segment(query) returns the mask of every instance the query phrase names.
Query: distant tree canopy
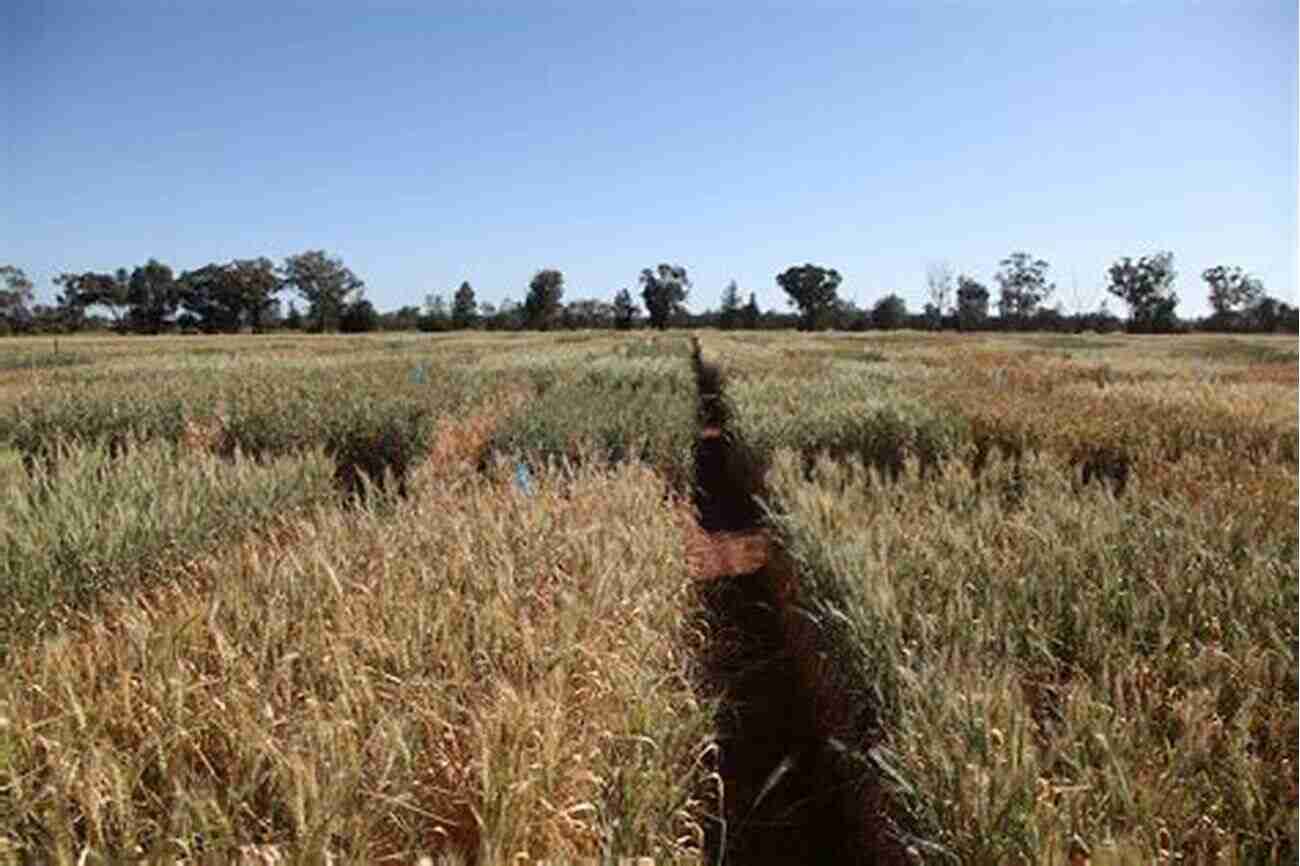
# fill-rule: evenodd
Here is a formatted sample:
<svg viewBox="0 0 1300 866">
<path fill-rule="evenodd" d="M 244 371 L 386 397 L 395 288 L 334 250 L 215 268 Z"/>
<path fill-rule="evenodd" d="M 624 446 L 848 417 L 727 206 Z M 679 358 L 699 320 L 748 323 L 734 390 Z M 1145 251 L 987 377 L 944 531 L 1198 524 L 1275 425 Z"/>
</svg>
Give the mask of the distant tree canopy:
<svg viewBox="0 0 1300 866">
<path fill-rule="evenodd" d="M 956 294 L 958 326 L 963 330 L 978 330 L 987 324 L 990 294 L 987 288 L 973 278 L 964 274 L 958 277 Z"/>
<path fill-rule="evenodd" d="M 1175 311 L 1179 298 L 1172 288 L 1176 273 L 1173 267 L 1173 255 L 1170 251 L 1141 257 L 1135 261 L 1129 257 L 1124 257 L 1113 264 L 1107 272 L 1109 280 L 1107 291 L 1125 302 L 1130 310 L 1130 330 L 1140 333 L 1167 333 L 1176 330 L 1178 323 Z"/>
<path fill-rule="evenodd" d="M 616 294 L 613 304 L 614 327 L 618 330 L 629 330 L 635 327 L 636 321 L 640 314 L 640 310 L 635 303 L 630 290 L 625 287 Z"/>
<path fill-rule="evenodd" d="M 458 329 L 466 329 L 474 327 L 478 318 L 478 309 L 474 291 L 469 282 L 464 280 L 454 295 L 451 312 L 451 319 L 452 327 Z"/>
<path fill-rule="evenodd" d="M 439 293 L 433 293 L 426 296 L 424 310 L 419 327 L 421 331 L 435 332 L 451 331 L 452 323 L 450 308 L 443 295 Z"/>
<path fill-rule="evenodd" d="M 11 331 L 15 332 L 26 330 L 32 316 L 31 307 L 33 300 L 33 284 L 22 269 L 11 265 L 2 265 L 0 269 L 0 332 Z"/>
<path fill-rule="evenodd" d="M 271 260 L 263 257 L 252 259 L 235 259 L 228 263 L 226 268 L 242 307 L 242 317 L 255 332 L 260 332 L 269 319 L 278 315 L 280 300 L 276 297 L 284 288 L 284 283 Z"/>
<path fill-rule="evenodd" d="M 1298 325 L 1296 307 L 1275 298 L 1266 296 L 1262 282 L 1246 273 L 1240 267 L 1219 265 L 1207 269 L 1201 274 L 1209 289 L 1208 300 L 1214 312 L 1204 324 L 1211 330 L 1273 332 L 1279 331 L 1296 332 Z"/>
<path fill-rule="evenodd" d="M 759 328 L 761 322 L 762 314 L 756 299 L 756 294 L 751 292 L 748 301 L 741 311 L 740 316 L 740 327 L 746 330 L 755 330 Z"/>
<path fill-rule="evenodd" d="M 1006 322 L 1015 327 L 1027 327 L 1038 308 L 1055 290 L 1055 284 L 1047 281 L 1048 261 L 1035 259 L 1025 252 L 1016 252 L 1000 262 L 1000 271 L 994 276 L 1000 288 L 999 315 Z"/>
<path fill-rule="evenodd" d="M 51 280 L 59 290 L 53 305 L 35 303 L 33 281 L 16 265 L 0 265 L 0 334 L 106 329 L 152 334 L 170 331 L 218 333 L 279 328 L 359 332 L 376 329 L 438 331 L 475 327 L 491 330 L 636 328 L 641 322 L 634 289 L 622 288 L 610 299 L 590 297 L 564 303 L 564 275 L 557 269 L 542 269 L 531 278 L 523 304 L 506 297 L 498 304 L 480 303 L 468 279 L 452 295 L 429 294 L 423 309 L 411 303 L 384 314 L 364 299 L 364 282 L 338 260 L 317 249 L 286 258 L 279 268 L 265 257 L 206 264 L 177 275 L 159 259 L 111 272 L 63 272 Z M 725 285 L 717 308 L 694 313 L 684 308 L 691 284 L 684 266 L 666 263 L 639 272 L 641 294 L 651 326 L 735 329 L 833 328 L 857 331 L 870 328 L 999 329 L 1108 332 L 1124 325 L 1105 308 L 1085 313 L 1076 287 L 1074 315 L 1045 304 L 1056 288 L 1047 278 L 1048 262 L 1018 251 L 1000 262 L 998 316 L 989 317 L 991 290 L 966 273 L 956 277 L 946 261 L 929 265 L 925 272 L 925 305 L 919 313 L 910 313 L 902 295 L 894 293 L 862 306 L 837 294 L 843 278 L 836 270 L 809 263 L 788 268 L 775 278 L 798 312 L 761 311 L 754 292 L 743 305 L 736 280 Z M 1219 265 L 1203 271 L 1213 314 L 1186 322 L 1177 319 L 1172 252 L 1117 259 L 1106 271 L 1106 291 L 1129 306 L 1128 328 L 1136 333 L 1187 330 L 1259 332 L 1297 331 L 1300 313 L 1295 306 L 1265 295 L 1262 283 L 1238 267 Z M 282 319 L 280 293 L 289 288 L 305 307 L 290 302 Z"/>
<path fill-rule="evenodd" d="M 1263 297 L 1249 310 L 1245 326 L 1252 330 L 1271 333 L 1282 331 L 1294 334 L 1300 329 L 1300 311 L 1294 306 L 1272 297 Z"/>
<path fill-rule="evenodd" d="M 721 299 L 718 321 L 719 329 L 730 330 L 740 327 L 742 310 L 738 287 L 736 281 L 732 279 L 724 289 Z"/>
<path fill-rule="evenodd" d="M 332 258 L 322 251 L 315 250 L 288 257 L 281 269 L 284 286 L 293 290 L 309 305 L 309 319 L 313 320 L 314 329 L 322 332 L 336 329 L 345 307 L 360 297 L 365 283 L 345 266 L 341 259 Z"/>
<path fill-rule="evenodd" d="M 388 331 L 411 331 L 420 329 L 421 311 L 420 306 L 407 304 L 394 311 L 379 314 L 378 323 L 379 330 Z"/>
<path fill-rule="evenodd" d="M 905 327 L 908 315 L 905 301 L 899 295 L 891 293 L 878 301 L 872 309 L 870 316 L 873 327 L 884 330 L 891 330 Z"/>
<path fill-rule="evenodd" d="M 1261 282 L 1247 274 L 1239 267 L 1227 267 L 1220 265 L 1206 269 L 1201 276 L 1209 287 L 1209 303 L 1216 314 L 1223 316 L 1241 313 L 1255 304 L 1263 297 L 1264 288 Z"/>
<path fill-rule="evenodd" d="M 652 327 L 662 330 L 667 327 L 672 317 L 682 311 L 691 284 L 684 266 L 661 263 L 654 269 L 646 268 L 641 271 L 642 298 L 645 304 Z"/>
<path fill-rule="evenodd" d="M 193 317 L 195 327 L 209 333 L 238 331 L 247 324 L 257 331 L 262 330 L 269 312 L 278 301 L 275 296 L 285 287 L 272 262 L 267 258 L 232 260 L 225 264 L 211 264 L 183 273 L 177 282 L 180 303 Z"/>
<path fill-rule="evenodd" d="M 340 316 L 339 329 L 341 333 L 364 333 L 377 330 L 379 326 L 379 315 L 369 300 L 363 298 L 359 298 L 345 306 Z"/>
<path fill-rule="evenodd" d="M 613 304 L 597 299 L 579 299 L 566 304 L 561 315 L 561 323 L 564 328 L 573 330 L 606 329 L 614 327 L 616 314 Z"/>
<path fill-rule="evenodd" d="M 160 333 L 175 314 L 180 304 L 180 294 L 172 269 L 151 257 L 147 263 L 134 269 L 127 282 L 128 320 L 130 329 L 140 333 L 155 334 Z"/>
<path fill-rule="evenodd" d="M 114 325 L 120 328 L 123 314 L 128 307 L 129 273 L 120 267 L 114 274 L 87 272 L 79 273 L 62 273 L 54 279 L 55 284 L 64 288 L 59 298 L 59 303 L 83 313 L 88 307 L 97 306 L 106 309 L 112 318 Z"/>
<path fill-rule="evenodd" d="M 564 278 L 562 273 L 555 269 L 545 269 L 536 273 L 529 284 L 529 289 L 524 304 L 524 312 L 525 326 L 530 329 L 547 330 L 558 324 L 561 312 L 561 302 L 564 291 Z"/>
<path fill-rule="evenodd" d="M 812 330 L 829 326 L 836 305 L 838 288 L 842 281 L 842 277 L 837 270 L 808 263 L 801 266 L 793 266 L 776 276 L 776 281 L 789 297 L 790 304 L 800 310 L 799 327 L 804 330 Z"/>
</svg>

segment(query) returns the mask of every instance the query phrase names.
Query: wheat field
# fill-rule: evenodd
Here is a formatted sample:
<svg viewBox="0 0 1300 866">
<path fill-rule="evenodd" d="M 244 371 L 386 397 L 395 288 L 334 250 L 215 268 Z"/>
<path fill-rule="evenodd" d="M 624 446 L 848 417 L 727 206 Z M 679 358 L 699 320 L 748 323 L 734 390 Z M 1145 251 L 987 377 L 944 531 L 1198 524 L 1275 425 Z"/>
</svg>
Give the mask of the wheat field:
<svg viewBox="0 0 1300 866">
<path fill-rule="evenodd" d="M 703 673 L 713 639 L 689 558 L 700 415 L 691 339 L 722 377 L 730 471 L 757 506 L 781 567 L 784 634 L 813 688 L 820 731 L 874 787 L 884 829 L 912 861 L 976 863 L 1294 862 L 1297 851 L 1297 342 L 1285 337 L 707 333 L 98 338 L 0 341 L 0 863 L 221 862 L 553 862 L 706 862 L 726 855 L 712 840 L 734 808 L 719 756 L 727 693 Z"/>
</svg>

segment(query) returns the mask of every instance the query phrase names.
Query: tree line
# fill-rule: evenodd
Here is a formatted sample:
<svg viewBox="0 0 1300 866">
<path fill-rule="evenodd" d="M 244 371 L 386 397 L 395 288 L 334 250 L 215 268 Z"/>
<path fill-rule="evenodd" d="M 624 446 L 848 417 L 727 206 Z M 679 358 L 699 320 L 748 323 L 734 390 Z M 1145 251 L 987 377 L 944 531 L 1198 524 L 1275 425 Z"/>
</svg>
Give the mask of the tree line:
<svg viewBox="0 0 1300 866">
<path fill-rule="evenodd" d="M 463 282 L 450 297 L 430 293 L 422 306 L 410 305 L 382 314 L 364 297 L 365 282 L 339 259 L 319 250 L 310 250 L 275 263 L 265 257 L 210 264 L 179 274 L 155 258 L 128 271 L 61 273 L 52 280 L 60 290 L 53 305 L 33 304 L 33 285 L 20 268 L 0 265 L 0 333 L 36 333 L 110 329 L 120 333 L 227 333 L 281 329 L 347 333 L 380 330 L 542 330 L 713 327 L 728 329 L 866 330 L 870 329 L 1116 331 L 1170 333 L 1194 329 L 1239 332 L 1297 331 L 1297 308 L 1265 294 L 1262 283 L 1238 267 L 1214 266 L 1201 273 L 1213 314 L 1194 322 L 1178 319 L 1172 252 L 1117 259 L 1106 272 L 1106 292 L 1126 305 L 1126 321 L 1113 314 L 1104 300 L 1096 311 L 1067 314 L 1049 303 L 1056 291 L 1047 261 L 1018 251 L 1001 260 L 993 281 L 997 293 L 967 274 L 956 274 L 947 263 L 932 264 L 925 273 L 927 303 L 915 314 L 897 293 L 889 293 L 866 309 L 839 295 L 842 277 L 836 269 L 810 263 L 790 267 L 774 277 L 793 311 L 762 311 L 752 291 L 745 303 L 734 279 L 723 289 L 718 308 L 691 314 L 685 306 L 692 284 L 685 267 L 667 262 L 640 270 L 637 295 L 629 286 L 618 290 L 609 302 L 595 297 L 565 301 L 564 275 L 559 269 L 540 269 L 528 283 L 522 302 L 480 303 L 470 282 Z M 279 296 L 286 292 L 292 294 L 286 310 Z"/>
</svg>

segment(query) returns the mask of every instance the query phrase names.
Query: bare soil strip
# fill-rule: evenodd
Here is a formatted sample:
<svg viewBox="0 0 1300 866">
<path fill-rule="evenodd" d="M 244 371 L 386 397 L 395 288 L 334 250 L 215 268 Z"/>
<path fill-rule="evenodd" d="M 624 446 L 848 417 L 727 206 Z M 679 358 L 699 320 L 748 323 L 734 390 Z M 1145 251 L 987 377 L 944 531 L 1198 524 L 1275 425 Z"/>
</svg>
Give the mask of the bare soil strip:
<svg viewBox="0 0 1300 866">
<path fill-rule="evenodd" d="M 877 787 L 844 765 L 842 744 L 826 726 L 828 697 L 815 680 L 821 661 L 807 657 L 815 650 L 792 623 L 798 616 L 790 607 L 793 573 L 773 545 L 751 493 L 756 487 L 732 454 L 719 372 L 703 363 L 696 351 L 701 429 L 695 452 L 697 526 L 686 529 L 687 553 L 712 637 L 704 666 L 707 687 L 722 698 L 719 771 L 725 784 L 720 820 L 709 826 L 708 861 L 721 865 L 903 863 L 899 846 L 886 842 L 878 816 L 880 793 Z"/>
</svg>

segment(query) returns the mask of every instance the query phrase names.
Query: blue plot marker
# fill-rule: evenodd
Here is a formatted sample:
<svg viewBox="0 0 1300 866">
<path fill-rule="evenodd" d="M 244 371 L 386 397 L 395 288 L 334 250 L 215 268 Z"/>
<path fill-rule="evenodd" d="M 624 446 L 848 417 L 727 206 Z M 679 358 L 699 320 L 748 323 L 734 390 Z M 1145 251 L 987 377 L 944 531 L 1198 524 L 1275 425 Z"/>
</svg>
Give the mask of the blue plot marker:
<svg viewBox="0 0 1300 866">
<path fill-rule="evenodd" d="M 514 482 L 516 489 L 527 495 L 531 495 L 532 491 L 532 479 L 530 471 L 526 463 L 519 461 L 516 465 L 514 476 Z"/>
<path fill-rule="evenodd" d="M 410 383 L 422 385 L 428 383 L 429 373 L 428 362 L 421 362 L 412 369 L 409 375 Z"/>
</svg>

